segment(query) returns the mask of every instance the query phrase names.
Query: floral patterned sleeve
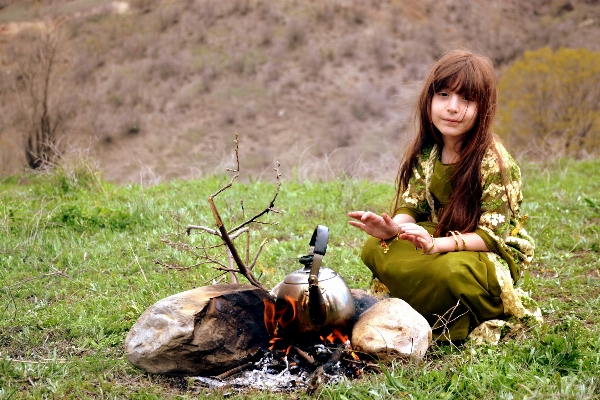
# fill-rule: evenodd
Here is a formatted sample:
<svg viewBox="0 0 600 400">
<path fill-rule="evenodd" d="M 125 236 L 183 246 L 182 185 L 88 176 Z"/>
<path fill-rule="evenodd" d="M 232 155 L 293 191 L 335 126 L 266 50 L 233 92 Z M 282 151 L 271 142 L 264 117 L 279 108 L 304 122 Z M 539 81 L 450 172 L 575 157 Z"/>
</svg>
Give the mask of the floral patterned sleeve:
<svg viewBox="0 0 600 400">
<path fill-rule="evenodd" d="M 488 150 L 482 161 L 482 171 L 483 193 L 481 201 L 481 207 L 482 213 L 476 233 L 480 235 L 491 250 L 501 256 L 510 268 L 513 279 L 517 280 L 520 275 L 521 269 L 527 265 L 533 258 L 535 245 L 523 226 L 524 219 L 520 216 L 520 208 L 522 200 L 520 169 L 507 151 L 500 144 L 496 142 L 497 154 L 492 149 Z M 504 165 L 506 178 L 505 186 L 500 169 L 500 162 Z"/>
<path fill-rule="evenodd" d="M 407 188 L 402 194 L 400 203 L 394 214 L 406 214 L 410 215 L 418 222 L 426 221 L 431 212 L 431 209 L 426 196 L 427 190 L 426 173 L 425 175 L 426 161 L 429 157 L 431 150 L 427 150 L 422 154 L 420 155 L 414 168 Z"/>
</svg>

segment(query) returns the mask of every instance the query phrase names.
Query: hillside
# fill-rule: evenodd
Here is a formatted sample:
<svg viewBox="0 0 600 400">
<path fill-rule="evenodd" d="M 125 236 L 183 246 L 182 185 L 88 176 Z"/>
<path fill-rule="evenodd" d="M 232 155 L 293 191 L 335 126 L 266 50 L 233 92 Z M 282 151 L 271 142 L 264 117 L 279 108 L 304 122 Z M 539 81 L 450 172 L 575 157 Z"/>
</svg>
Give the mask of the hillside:
<svg viewBox="0 0 600 400">
<path fill-rule="evenodd" d="M 23 136 L 31 127 L 32 104 L 27 77 L 33 76 L 39 84 L 43 75 L 32 67 L 40 65 L 40 31 L 59 37 L 56 60 L 50 82 L 48 116 L 59 122 L 56 132 L 61 138 L 59 150 L 68 157 L 83 151 L 100 166 L 109 181 L 153 183 L 177 177 L 200 177 L 231 165 L 235 131 L 240 135 L 240 159 L 244 176 L 271 178 L 274 161 L 279 159 L 284 177 L 323 178 L 340 175 L 391 180 L 395 172 L 399 153 L 410 136 L 412 99 L 421 79 L 434 59 L 448 49 L 464 46 L 490 56 L 500 72 L 526 50 L 542 47 L 583 47 L 600 50 L 600 2 L 593 0 L 565 1 L 469 0 L 375 0 L 368 2 L 353 0 L 310 1 L 288 0 L 138 0 L 113 2 L 102 0 L 0 0 L 1 79 L 0 84 L 0 172 L 4 175 L 20 171 L 24 166 Z"/>
</svg>

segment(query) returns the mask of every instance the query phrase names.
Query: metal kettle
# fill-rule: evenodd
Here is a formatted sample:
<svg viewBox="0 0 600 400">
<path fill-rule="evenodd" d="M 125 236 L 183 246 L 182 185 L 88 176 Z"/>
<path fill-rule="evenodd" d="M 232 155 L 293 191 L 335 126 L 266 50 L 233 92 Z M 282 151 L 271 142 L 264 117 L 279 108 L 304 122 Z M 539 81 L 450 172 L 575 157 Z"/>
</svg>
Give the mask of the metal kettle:
<svg viewBox="0 0 600 400">
<path fill-rule="evenodd" d="M 280 311 L 285 310 L 289 324 L 297 332 L 317 332 L 327 327 L 340 327 L 350 324 L 355 314 L 354 302 L 349 287 L 341 276 L 331 269 L 321 267 L 322 260 L 326 252 L 329 235 L 329 230 L 326 226 L 318 225 L 311 237 L 309 255 L 300 257 L 299 261 L 304 267 L 289 274 L 279 286 L 275 306 Z"/>
</svg>

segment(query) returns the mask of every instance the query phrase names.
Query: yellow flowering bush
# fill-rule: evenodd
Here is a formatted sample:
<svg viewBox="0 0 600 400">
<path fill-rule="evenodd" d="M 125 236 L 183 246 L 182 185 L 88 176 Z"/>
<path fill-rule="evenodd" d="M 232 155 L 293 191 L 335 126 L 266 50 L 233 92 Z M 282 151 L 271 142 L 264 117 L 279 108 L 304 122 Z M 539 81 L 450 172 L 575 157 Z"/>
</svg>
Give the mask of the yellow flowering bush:
<svg viewBox="0 0 600 400">
<path fill-rule="evenodd" d="M 498 116 L 495 130 L 513 152 L 536 150 L 541 157 L 547 157 L 550 153 L 559 156 L 572 156 L 576 157 L 598 153 L 600 140 L 600 54 L 586 49 L 571 49 L 563 48 L 553 51 L 549 48 L 542 48 L 538 50 L 525 52 L 522 58 L 502 72 L 499 83 L 499 99 Z"/>
</svg>

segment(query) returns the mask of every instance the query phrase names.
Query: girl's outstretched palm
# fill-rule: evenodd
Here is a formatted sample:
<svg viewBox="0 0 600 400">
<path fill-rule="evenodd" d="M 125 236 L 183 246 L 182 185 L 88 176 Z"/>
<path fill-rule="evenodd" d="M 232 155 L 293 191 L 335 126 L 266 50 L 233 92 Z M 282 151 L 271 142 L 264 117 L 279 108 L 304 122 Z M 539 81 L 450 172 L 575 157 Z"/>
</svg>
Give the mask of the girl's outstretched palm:
<svg viewBox="0 0 600 400">
<path fill-rule="evenodd" d="M 372 212 L 356 211 L 348 213 L 348 216 L 355 219 L 355 221 L 349 221 L 349 224 L 358 228 L 370 235 L 380 239 L 388 239 L 398 234 L 399 227 L 385 212 L 380 216 Z"/>
</svg>

